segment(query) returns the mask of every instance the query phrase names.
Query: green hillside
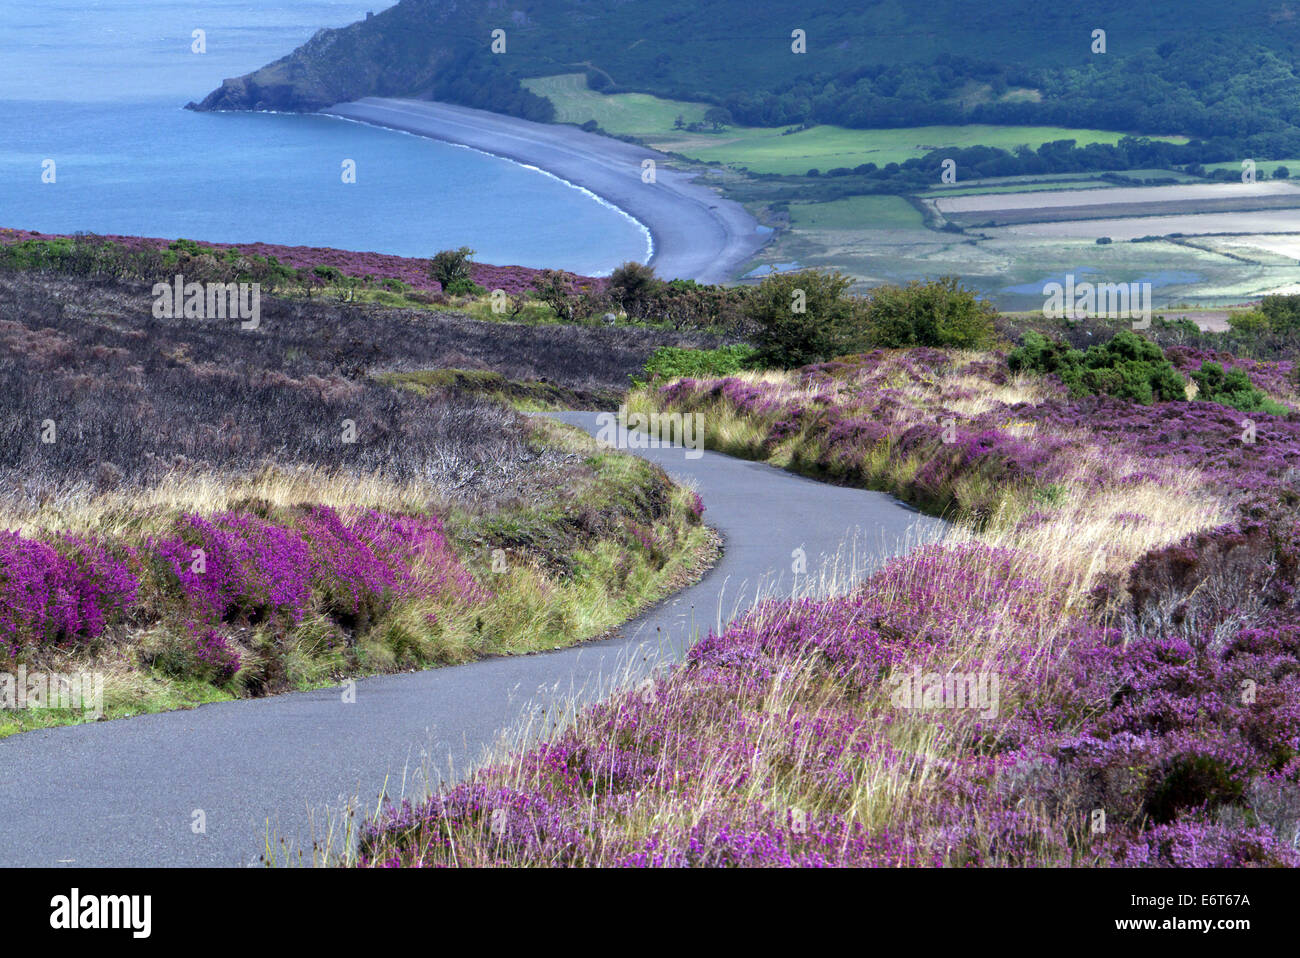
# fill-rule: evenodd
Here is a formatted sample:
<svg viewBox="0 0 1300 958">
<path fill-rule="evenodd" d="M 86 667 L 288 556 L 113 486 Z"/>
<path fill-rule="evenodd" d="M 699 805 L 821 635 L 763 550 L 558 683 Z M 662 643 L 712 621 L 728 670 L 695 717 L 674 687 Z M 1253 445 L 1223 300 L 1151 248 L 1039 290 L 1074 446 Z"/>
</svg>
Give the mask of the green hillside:
<svg viewBox="0 0 1300 958">
<path fill-rule="evenodd" d="M 1082 7 L 1004 0 L 993 17 L 983 0 L 942 0 L 906 6 L 897 0 L 858 3 L 714 0 L 708 4 L 669 0 L 611 3 L 592 0 L 539 0 L 513 7 L 502 3 L 407 0 L 349 27 L 323 31 L 280 61 L 225 84 L 196 106 L 202 109 L 312 109 L 367 95 L 425 96 L 547 121 L 557 117 L 551 101 L 522 85 L 524 79 L 583 73 L 593 88 L 606 93 L 647 93 L 666 99 L 724 107 L 738 125 L 766 127 L 809 123 L 868 128 L 985 123 L 1186 135 L 1219 141 L 1221 154 L 1205 160 L 1229 162 L 1244 148 L 1265 156 L 1300 152 L 1300 80 L 1294 71 L 1300 22 L 1289 0 L 1153 0 L 1147 4 L 1097 0 Z M 1106 29 L 1106 53 L 1093 53 L 1092 31 Z M 792 52 L 792 32 L 805 31 L 806 53 Z M 492 31 L 504 30 L 505 52 L 491 52 Z"/>
</svg>

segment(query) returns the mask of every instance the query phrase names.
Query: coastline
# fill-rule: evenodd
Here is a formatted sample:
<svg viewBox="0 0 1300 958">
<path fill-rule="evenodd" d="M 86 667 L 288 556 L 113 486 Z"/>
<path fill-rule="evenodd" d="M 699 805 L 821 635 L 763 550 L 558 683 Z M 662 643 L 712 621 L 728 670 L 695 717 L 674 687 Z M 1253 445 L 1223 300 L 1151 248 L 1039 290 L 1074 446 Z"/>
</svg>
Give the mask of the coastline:
<svg viewBox="0 0 1300 958">
<path fill-rule="evenodd" d="M 462 143 L 438 138 L 441 143 L 457 148 L 464 149 L 497 159 L 501 159 L 554 180 L 587 196 L 599 204 L 615 212 L 636 226 L 643 236 L 646 244 L 646 261 L 653 259 L 656 248 L 652 231 L 648 226 L 626 211 L 589 189 L 533 164 L 511 157 L 505 156 Z M 338 114 L 328 114 L 332 118 L 360 125 L 373 127 L 424 139 L 436 139 L 432 137 L 402 129 Z M 601 273 L 596 275 L 603 276 L 608 274 Z"/>
<path fill-rule="evenodd" d="M 649 234 L 649 262 L 663 279 L 692 279 L 706 284 L 732 281 L 769 238 L 743 207 L 696 183 L 693 176 L 668 167 L 671 158 L 657 151 L 563 125 L 539 123 L 449 104 L 404 99 L 368 98 L 323 109 L 321 114 L 382 127 L 452 143 L 502 158 L 561 180 L 588 193 L 637 222 Z M 642 182 L 642 163 L 649 158 L 655 162 L 655 183 Z"/>
</svg>

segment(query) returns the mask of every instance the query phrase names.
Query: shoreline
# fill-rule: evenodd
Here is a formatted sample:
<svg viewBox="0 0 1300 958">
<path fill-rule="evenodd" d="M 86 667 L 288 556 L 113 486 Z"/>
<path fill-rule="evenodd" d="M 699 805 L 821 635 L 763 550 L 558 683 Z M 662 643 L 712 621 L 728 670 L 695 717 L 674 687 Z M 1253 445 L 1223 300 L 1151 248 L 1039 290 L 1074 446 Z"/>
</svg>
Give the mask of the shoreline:
<svg viewBox="0 0 1300 958">
<path fill-rule="evenodd" d="M 501 158 L 552 177 L 581 190 L 633 220 L 649 235 L 648 262 L 663 279 L 693 279 L 704 284 L 732 281 L 772 235 L 760 233 L 757 221 L 740 205 L 694 182 L 694 176 L 669 168 L 670 158 L 657 151 L 563 125 L 539 123 L 449 104 L 404 99 L 366 98 L 321 109 L 320 114 L 443 141 Z M 642 162 L 654 160 L 655 183 L 642 182 Z"/>
<path fill-rule="evenodd" d="M 437 141 L 453 147 L 464 149 L 508 162 L 545 176 L 586 195 L 599 204 L 611 210 L 631 222 L 642 233 L 646 243 L 646 262 L 654 257 L 656 249 L 653 233 L 649 227 L 631 214 L 589 189 L 533 164 L 455 141 L 439 139 Z M 424 139 L 438 139 L 430 136 L 416 133 L 403 129 L 339 114 L 331 113 L 330 117 L 338 120 Z"/>
</svg>

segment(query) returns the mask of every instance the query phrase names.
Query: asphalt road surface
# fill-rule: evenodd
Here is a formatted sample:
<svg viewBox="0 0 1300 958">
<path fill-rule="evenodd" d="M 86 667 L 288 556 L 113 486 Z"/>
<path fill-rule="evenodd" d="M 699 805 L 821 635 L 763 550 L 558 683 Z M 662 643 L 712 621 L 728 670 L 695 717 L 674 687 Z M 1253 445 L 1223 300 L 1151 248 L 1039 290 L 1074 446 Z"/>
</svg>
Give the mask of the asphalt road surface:
<svg viewBox="0 0 1300 958">
<path fill-rule="evenodd" d="M 943 525 L 884 494 L 823 484 L 759 464 L 708 452 L 692 460 L 681 447 L 637 451 L 697 488 L 706 506 L 705 520 L 723 535 L 725 555 L 700 582 L 657 605 L 607 639 L 556 652 L 495 658 L 455 667 L 359 680 L 351 703 L 339 688 L 203 706 L 190 710 L 23 733 L 0 742 L 0 866 L 235 866 L 253 864 L 270 833 L 305 848 L 353 798 L 362 812 L 374 809 L 379 795 L 418 797 L 433 783 L 464 772 L 510 729 L 515 737 L 550 721 L 546 716 L 598 695 L 613 683 L 634 682 L 679 656 L 695 639 L 762 595 L 783 595 L 818 578 L 836 562 L 845 567 L 854 551 L 860 569 L 941 533 Z M 596 432 L 596 413 L 563 413 L 558 417 Z M 795 549 L 805 550 L 808 573 L 798 578 L 791 572 Z"/>
</svg>

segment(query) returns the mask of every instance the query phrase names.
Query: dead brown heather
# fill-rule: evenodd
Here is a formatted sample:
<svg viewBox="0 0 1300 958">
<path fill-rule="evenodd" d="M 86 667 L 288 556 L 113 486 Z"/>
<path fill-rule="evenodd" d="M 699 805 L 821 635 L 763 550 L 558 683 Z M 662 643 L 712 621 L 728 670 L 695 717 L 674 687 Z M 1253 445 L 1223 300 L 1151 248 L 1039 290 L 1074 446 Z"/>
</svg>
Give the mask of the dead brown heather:
<svg viewBox="0 0 1300 958">
<path fill-rule="evenodd" d="M 554 394 L 592 403 L 617 395 L 657 345 L 684 342 L 681 336 L 654 330 L 565 326 L 525 326 L 472 320 L 455 314 L 262 297 L 260 327 L 243 331 L 236 320 L 157 319 L 153 315 L 149 284 L 28 273 L 0 273 L 0 472 L 10 513 L 64 497 L 146 487 L 187 475 L 247 475 L 269 467 L 376 476 L 398 485 L 417 484 L 457 498 L 493 497 L 539 485 L 567 456 L 528 440 L 528 428 L 518 413 L 474 395 L 466 377 L 451 377 L 450 386 L 411 394 L 376 380 L 386 374 L 432 369 L 492 370 L 510 381 L 534 381 Z M 343 442 L 345 419 L 355 423 L 355 443 Z M 42 442 L 46 421 L 54 421 L 54 443 Z"/>
</svg>

